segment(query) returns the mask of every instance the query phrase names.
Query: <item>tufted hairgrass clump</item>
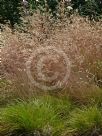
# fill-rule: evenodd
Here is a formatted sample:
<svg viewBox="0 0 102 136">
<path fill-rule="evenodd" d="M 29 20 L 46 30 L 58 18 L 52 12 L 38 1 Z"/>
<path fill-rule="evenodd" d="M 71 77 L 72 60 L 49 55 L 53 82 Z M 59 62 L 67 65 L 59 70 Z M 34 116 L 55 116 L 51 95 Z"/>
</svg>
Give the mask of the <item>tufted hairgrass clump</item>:
<svg viewBox="0 0 102 136">
<path fill-rule="evenodd" d="M 2 109 L 0 113 L 0 131 L 1 135 L 5 135 L 8 133 L 12 134 L 11 136 L 18 134 L 19 135 L 24 133 L 27 134 L 31 134 L 38 133 L 45 136 L 46 135 L 58 135 L 62 133 L 64 129 L 64 120 L 61 118 L 60 113 L 62 113 L 61 108 L 62 106 L 62 110 L 65 103 L 64 104 L 60 104 L 63 103 L 63 102 L 59 100 L 59 104 L 58 105 L 58 100 L 54 98 L 54 102 L 53 100 L 50 96 L 48 100 L 47 96 L 44 100 L 44 97 L 39 99 L 35 98 L 35 99 L 28 102 L 23 102 L 25 101 L 18 102 L 15 104 L 10 105 Z M 69 109 L 68 107 L 70 104 L 67 103 L 68 106 L 66 108 L 67 110 Z M 65 111 L 65 107 L 64 109 Z"/>
<path fill-rule="evenodd" d="M 75 134 L 77 133 L 79 135 L 90 135 L 94 133 L 98 133 L 102 132 L 102 111 L 95 105 L 96 106 L 85 107 L 84 106 L 82 110 L 82 108 L 80 109 L 78 108 L 76 109 L 72 112 L 71 113 L 69 117 L 68 124 L 69 130 L 74 134 L 75 132 Z"/>
<path fill-rule="evenodd" d="M 58 97 L 52 96 L 46 95 L 48 96 L 44 96 L 42 97 L 41 95 L 40 100 L 42 101 L 46 103 L 46 102 L 51 104 L 55 111 L 58 115 L 64 115 L 63 118 L 67 116 L 70 112 L 70 110 L 72 110 L 74 106 L 72 103 L 72 102 L 69 98 L 64 96 L 65 97 Z"/>
</svg>

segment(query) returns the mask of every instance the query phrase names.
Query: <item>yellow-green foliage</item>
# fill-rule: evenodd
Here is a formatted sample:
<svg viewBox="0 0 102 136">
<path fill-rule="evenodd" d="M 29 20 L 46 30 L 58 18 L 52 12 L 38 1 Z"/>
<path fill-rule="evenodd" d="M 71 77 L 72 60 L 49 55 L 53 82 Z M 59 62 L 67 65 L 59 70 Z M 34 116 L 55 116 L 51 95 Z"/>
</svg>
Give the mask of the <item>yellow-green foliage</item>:
<svg viewBox="0 0 102 136">
<path fill-rule="evenodd" d="M 86 133 L 86 134 L 94 132 L 95 128 L 96 130 L 100 130 L 101 132 L 102 128 L 102 113 L 100 109 L 96 106 L 92 106 L 94 107 L 83 107 L 83 109 L 77 109 L 73 111 L 70 115 L 68 122 L 69 130 L 70 130 L 74 133 L 82 134 Z"/>
<path fill-rule="evenodd" d="M 33 101 L 27 102 L 21 101 L 23 102 L 17 102 L 16 104 L 12 105 L 9 106 L 3 109 L 2 110 L 0 114 L 1 118 L 0 117 L 1 126 L 8 126 L 2 128 L 1 133 L 5 133 L 8 132 L 12 133 L 16 131 L 19 131 L 23 133 L 33 133 L 37 131 L 38 132 L 42 134 L 46 134 L 51 133 L 51 135 L 59 135 L 59 132 L 62 133 L 62 131 L 64 128 L 64 123 L 62 119 L 59 115 L 63 110 L 61 109 L 67 110 L 67 112 L 70 108 L 70 104 L 69 100 L 66 104 L 65 103 L 63 100 L 59 100 L 59 103 L 57 99 L 50 97 L 48 97 L 44 98 L 44 97 L 40 99 L 34 99 Z M 64 104 L 66 106 L 64 108 Z"/>
</svg>

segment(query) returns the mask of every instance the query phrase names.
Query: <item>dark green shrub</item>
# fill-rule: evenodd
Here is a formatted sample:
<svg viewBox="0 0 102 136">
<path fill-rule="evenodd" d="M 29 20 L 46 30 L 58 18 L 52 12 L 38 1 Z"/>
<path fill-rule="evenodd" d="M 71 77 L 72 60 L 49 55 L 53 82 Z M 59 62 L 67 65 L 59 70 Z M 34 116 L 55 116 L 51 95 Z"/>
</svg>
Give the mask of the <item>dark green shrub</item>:
<svg viewBox="0 0 102 136">
<path fill-rule="evenodd" d="M 61 6 L 61 2 L 62 3 L 64 2 L 62 2 L 59 0 L 40 0 L 38 1 L 34 0 L 30 0 L 30 4 L 33 9 L 40 9 L 41 12 L 49 12 L 52 16 L 53 14 L 53 17 L 57 16 L 59 13 L 60 15 L 59 10 L 59 8 L 63 8 L 65 9 L 60 9 L 61 10 L 69 12 L 66 10 L 68 6 L 72 6 L 75 11 L 77 9 L 80 15 L 84 16 L 86 17 L 87 15 L 89 19 L 92 20 L 99 20 L 97 19 L 101 18 L 102 12 L 102 1 L 100 0 L 76 0 L 66 1 L 65 0 L 64 5 L 63 7 L 58 7 Z"/>
<path fill-rule="evenodd" d="M 58 1 L 56 0 L 37 0 L 39 1 L 34 0 L 30 0 L 29 2 L 30 4 L 30 8 L 34 10 L 37 10 L 38 9 L 42 12 L 40 13 L 44 12 L 48 12 L 54 16 L 56 15 L 57 11 Z"/>
<path fill-rule="evenodd" d="M 72 6 L 75 10 L 77 9 L 80 15 L 85 16 L 89 16 L 87 17 L 91 20 L 100 20 L 98 19 L 102 17 L 102 1 L 100 0 L 71 0 L 70 2 L 66 1 L 64 2 L 64 6 L 62 7 L 60 7 L 61 3 L 62 3 L 61 0 L 32 0 L 28 0 L 29 4 L 30 10 L 35 10 L 39 9 L 41 13 L 45 13 L 47 12 L 51 14 L 48 14 L 54 17 L 60 16 L 60 10 L 67 11 L 63 13 L 67 14 L 65 13 L 70 11 L 66 10 L 68 6 Z M 13 27 L 15 23 L 20 23 L 21 19 L 20 21 L 21 14 L 21 10 L 22 4 L 21 6 L 22 1 L 20 0 L 0 0 L 0 23 L 7 23 L 7 22 Z M 65 9 L 60 9 L 59 11 L 59 8 L 63 8 Z"/>
<path fill-rule="evenodd" d="M 11 26 L 12 27 L 13 27 L 15 23 L 19 23 L 20 22 L 21 12 L 20 14 L 21 6 L 21 1 L 19 0 L 0 0 L 0 23 L 7 23 L 8 22 Z"/>
<path fill-rule="evenodd" d="M 87 17 L 91 20 L 99 20 L 97 19 L 101 18 L 102 12 L 102 1 L 100 0 L 72 0 L 73 9 L 78 9 L 79 14 L 83 16 L 89 16 Z"/>
</svg>

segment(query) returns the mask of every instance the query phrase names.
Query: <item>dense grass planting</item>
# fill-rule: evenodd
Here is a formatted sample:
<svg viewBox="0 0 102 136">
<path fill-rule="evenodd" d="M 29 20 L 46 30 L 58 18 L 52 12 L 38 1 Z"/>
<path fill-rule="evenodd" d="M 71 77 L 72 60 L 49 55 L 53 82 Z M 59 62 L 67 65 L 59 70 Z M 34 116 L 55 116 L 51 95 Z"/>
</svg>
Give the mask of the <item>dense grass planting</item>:
<svg viewBox="0 0 102 136">
<path fill-rule="evenodd" d="M 97 133 L 97 134 L 101 134 L 102 130 L 102 113 L 101 109 L 97 106 L 87 106 L 76 108 L 78 107 L 74 105 L 67 99 L 65 100 L 61 98 L 51 97 L 52 96 L 48 96 L 44 97 L 41 97 L 33 99 L 27 102 L 23 101 L 17 101 L 13 104 L 1 109 L 0 114 L 0 132 L 2 136 L 16 136 L 14 135 L 21 136 L 21 135 L 28 136 L 33 136 L 34 134 L 38 136 L 40 135 L 45 136 L 51 135 L 54 136 L 65 136 L 70 135 L 74 136 L 75 134 L 78 135 L 83 135 L 88 136 Z"/>
<path fill-rule="evenodd" d="M 12 33 L 10 28 L 6 26 L 2 33 L 1 40 L 3 43 L 1 54 L 1 73 L 2 77 L 0 83 L 0 136 L 97 136 L 102 135 L 102 108 L 101 110 L 102 102 L 102 69 L 101 60 L 102 56 L 101 51 L 101 46 L 102 40 L 101 35 L 102 31 L 101 27 L 101 23 L 92 24 L 87 22 L 82 18 L 78 16 L 73 16 L 72 20 L 60 21 L 56 23 L 51 20 L 50 21 L 44 16 L 40 16 L 40 14 L 36 14 L 29 18 L 25 27 L 19 28 Z M 43 47 L 46 52 L 46 47 L 51 46 L 49 47 L 59 48 L 66 53 L 70 60 L 72 64 L 70 74 L 68 80 L 66 80 L 66 84 L 58 89 L 50 90 L 43 90 L 42 88 L 38 89 L 35 85 L 30 82 L 27 76 L 25 64 L 30 55 L 37 49 L 37 45 L 39 49 Z M 57 79 L 57 84 L 60 80 L 65 70 L 62 66 L 58 67 L 59 64 L 63 63 L 62 59 L 56 62 L 56 55 L 52 50 L 54 63 L 54 68 L 49 59 L 44 65 L 44 72 L 42 67 L 40 67 L 42 71 L 45 76 L 50 77 L 57 71 L 59 75 Z M 35 67 L 39 58 L 39 53 L 36 58 L 32 61 L 32 67 L 31 71 L 34 77 L 39 78 L 38 72 Z M 51 82 L 44 80 L 46 85 L 52 86 L 55 82 L 55 81 Z M 46 56 L 42 56 L 48 59 L 48 51 Z M 61 59 L 62 56 L 58 58 Z M 42 85 L 42 81 L 40 85 L 38 86 Z M 38 80 L 40 84 L 40 80 Z M 48 73 L 46 72 L 51 71 Z"/>
<path fill-rule="evenodd" d="M 21 101 L 23 102 L 17 102 L 16 104 L 10 105 L 7 107 L 2 109 L 1 113 L 0 114 L 0 125 L 1 123 L 0 129 L 1 134 L 6 134 L 9 132 L 12 136 L 17 134 L 15 133 L 17 133 L 20 135 L 23 133 L 27 134 L 27 133 L 31 134 L 35 133 L 39 133 L 42 135 L 60 135 L 62 132 L 64 128 L 64 120 L 62 119 L 65 112 L 68 114 L 70 110 L 71 103 L 67 99 L 67 101 L 55 98 L 49 96 L 47 100 L 46 97 L 42 97 L 44 98 L 37 99 L 37 98 L 31 101 L 27 102 Z M 59 100 L 59 102 L 57 101 Z"/>
<path fill-rule="evenodd" d="M 102 0 L 0 0 L 0 136 L 102 136 Z"/>
</svg>

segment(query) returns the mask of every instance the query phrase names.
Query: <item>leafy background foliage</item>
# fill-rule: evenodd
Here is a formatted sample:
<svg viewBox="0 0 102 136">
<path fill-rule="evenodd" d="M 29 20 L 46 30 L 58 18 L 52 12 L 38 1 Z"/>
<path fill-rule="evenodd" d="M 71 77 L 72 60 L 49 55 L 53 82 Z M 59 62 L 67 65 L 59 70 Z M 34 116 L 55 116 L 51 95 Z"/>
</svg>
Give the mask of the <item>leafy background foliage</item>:
<svg viewBox="0 0 102 136">
<path fill-rule="evenodd" d="M 21 1 L 19 0 L 1 0 L 0 3 L 0 23 L 4 23 L 9 22 L 12 27 L 13 27 L 15 23 L 19 23 L 20 22 L 21 12 L 20 14 L 21 8 L 20 10 L 21 5 Z"/>
<path fill-rule="evenodd" d="M 97 20 L 99 20 L 97 19 L 101 16 L 102 12 L 102 1 L 100 0 L 82 0 L 84 1 L 80 0 L 72 0 L 73 7 L 74 9 L 78 9 L 79 14 L 84 16 L 88 16 L 90 20 L 94 19 Z"/>
<path fill-rule="evenodd" d="M 102 1 L 100 0 L 78 0 L 64 1 L 64 5 L 63 2 L 60 0 L 37 0 L 39 1 L 33 0 L 28 0 L 28 4 L 29 10 L 27 7 L 27 10 L 34 12 L 34 11 L 39 10 L 40 10 L 41 13 L 45 13 L 47 12 L 51 14 L 48 14 L 53 16 L 51 17 L 55 17 L 59 15 L 60 13 L 59 8 L 61 8 L 65 8 L 60 10 L 64 10 L 64 14 L 69 5 L 70 6 L 71 6 L 76 13 L 76 9 L 80 15 L 85 16 L 89 16 L 87 17 L 91 20 L 96 20 L 96 21 L 100 19 L 102 15 Z M 21 9 L 24 10 L 23 6 L 22 1 L 18 0 L 1 0 L 0 3 L 0 23 L 4 23 L 9 22 L 11 26 L 14 26 L 15 23 L 19 24 L 21 17 Z M 63 6 L 61 7 L 61 4 L 63 4 Z M 68 10 L 67 11 L 68 13 Z"/>
</svg>

